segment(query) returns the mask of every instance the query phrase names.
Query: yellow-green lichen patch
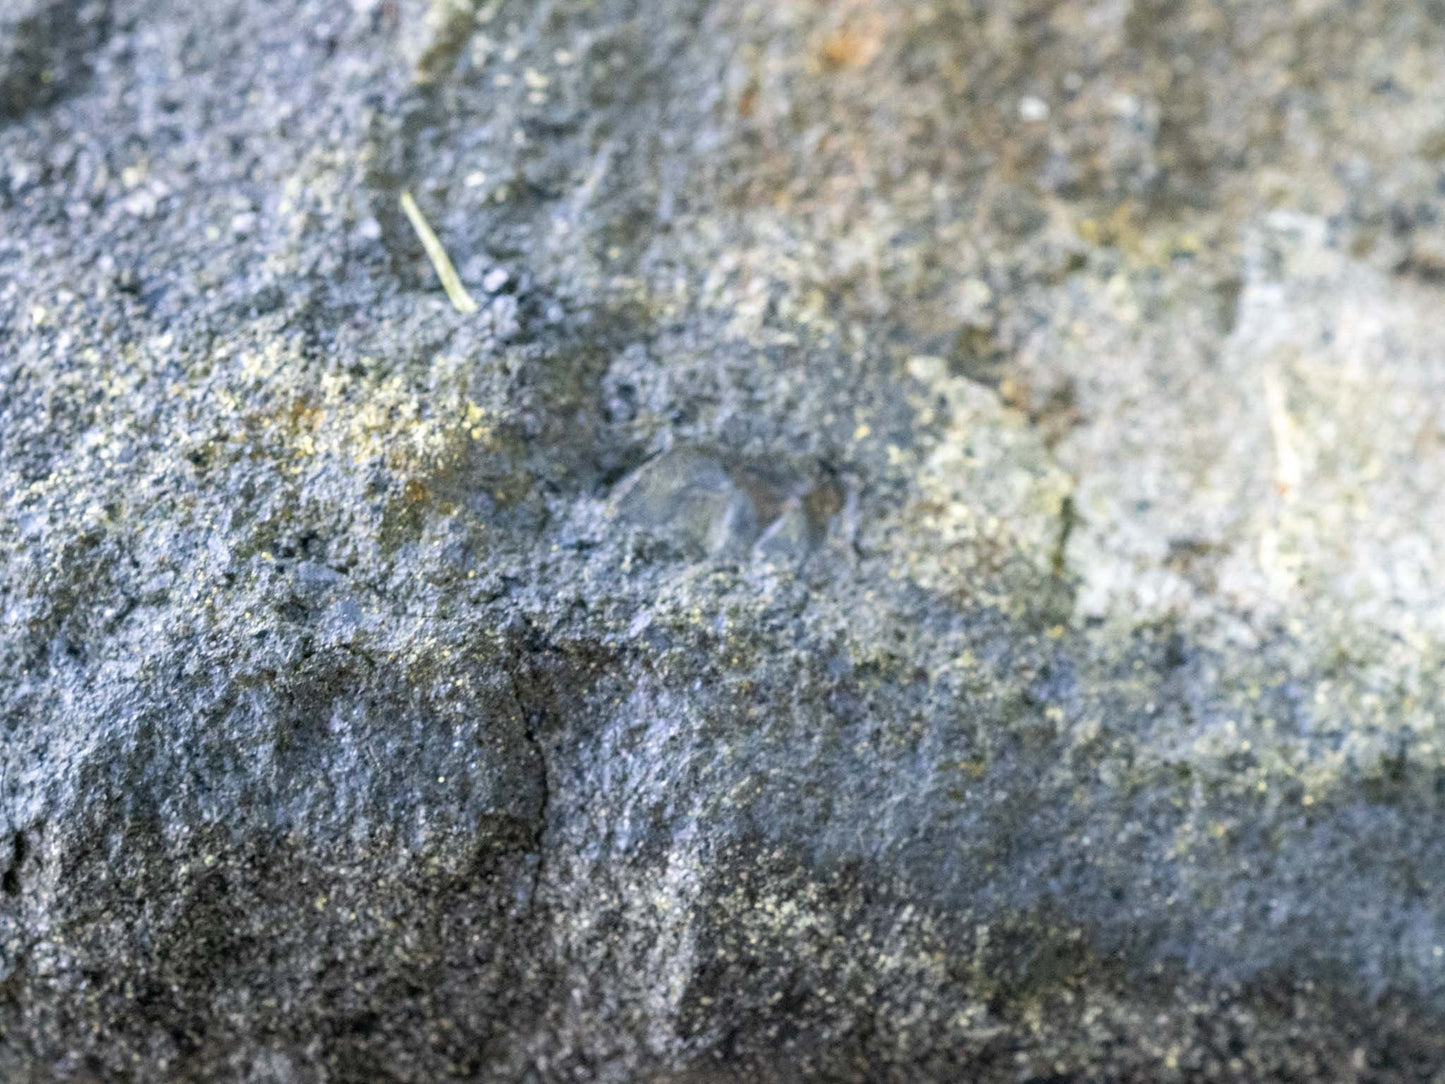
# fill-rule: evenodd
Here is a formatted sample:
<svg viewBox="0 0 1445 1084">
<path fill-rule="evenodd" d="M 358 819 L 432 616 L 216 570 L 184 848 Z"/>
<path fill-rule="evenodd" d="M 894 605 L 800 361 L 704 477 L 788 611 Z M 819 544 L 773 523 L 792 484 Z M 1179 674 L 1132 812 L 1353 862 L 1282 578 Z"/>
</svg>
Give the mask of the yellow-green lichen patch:
<svg viewBox="0 0 1445 1084">
<path fill-rule="evenodd" d="M 910 500 L 887 530 L 896 532 L 897 571 L 931 590 L 974 604 L 996 605 L 1021 617 L 1018 607 L 1029 599 L 1048 604 L 1073 483 L 1054 461 L 1026 417 L 1005 405 L 994 392 L 966 379 L 949 375 L 942 358 L 914 357 L 907 368 L 919 391 L 913 396 L 918 431 L 935 435 L 921 452 L 889 448 L 890 457 L 906 469 L 911 485 Z"/>
</svg>

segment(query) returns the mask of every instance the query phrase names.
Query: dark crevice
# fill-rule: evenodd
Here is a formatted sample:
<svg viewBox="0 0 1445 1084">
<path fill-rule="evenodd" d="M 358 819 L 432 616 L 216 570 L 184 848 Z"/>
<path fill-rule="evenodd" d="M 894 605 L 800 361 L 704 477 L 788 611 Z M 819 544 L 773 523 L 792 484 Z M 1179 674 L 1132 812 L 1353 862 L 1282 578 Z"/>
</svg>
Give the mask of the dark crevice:
<svg viewBox="0 0 1445 1084">
<path fill-rule="evenodd" d="M 536 631 L 528 624 L 515 657 L 507 660 L 506 669 L 512 701 L 523 738 L 535 759 L 540 796 L 528 847 L 535 855 L 527 897 L 528 910 L 535 911 L 545 872 L 545 839 L 551 803 L 550 765 L 539 731 L 545 721 L 547 713 L 534 692 L 537 681 L 532 669 L 528 653 L 537 649 L 532 646 L 537 637 Z"/>
<path fill-rule="evenodd" d="M 1072 495 L 1065 495 L 1060 505 L 1058 531 L 1050 561 L 1051 573 L 1054 578 L 1061 580 L 1067 576 L 1067 548 L 1071 537 L 1079 521 L 1076 505 Z"/>
<path fill-rule="evenodd" d="M 24 831 L 17 831 L 12 838 L 12 851 L 10 863 L 4 874 L 0 876 L 0 892 L 8 896 L 18 896 L 21 891 L 20 871 L 28 855 L 28 843 Z"/>
</svg>

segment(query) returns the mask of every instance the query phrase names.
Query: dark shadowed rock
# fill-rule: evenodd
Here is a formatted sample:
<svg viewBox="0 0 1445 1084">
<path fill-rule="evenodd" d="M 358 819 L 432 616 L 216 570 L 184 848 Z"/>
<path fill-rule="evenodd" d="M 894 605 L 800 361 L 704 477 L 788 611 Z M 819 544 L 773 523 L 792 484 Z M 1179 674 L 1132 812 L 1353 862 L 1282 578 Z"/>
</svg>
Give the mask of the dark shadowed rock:
<svg viewBox="0 0 1445 1084">
<path fill-rule="evenodd" d="M 14 117 L 65 92 L 90 69 L 90 53 L 102 42 L 109 24 L 110 0 L 6 0 L 0 7 L 0 117 Z"/>
<path fill-rule="evenodd" d="M 1445 731 L 1442 727 L 1445 369 L 1439 334 L 1445 19 L 1427 4 L 871 2 L 648 0 L 119 0 L 0 3 L 0 1081 L 313 1081 L 1432 1081 L 1445 1063 Z M 456 311 L 398 201 L 410 191 L 478 304 Z"/>
</svg>

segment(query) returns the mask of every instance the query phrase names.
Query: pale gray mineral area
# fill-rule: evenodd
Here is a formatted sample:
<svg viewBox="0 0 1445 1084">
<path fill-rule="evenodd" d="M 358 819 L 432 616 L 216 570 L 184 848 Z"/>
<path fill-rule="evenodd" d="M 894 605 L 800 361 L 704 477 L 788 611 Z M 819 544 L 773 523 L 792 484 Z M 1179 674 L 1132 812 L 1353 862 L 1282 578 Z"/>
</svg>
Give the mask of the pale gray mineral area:
<svg viewBox="0 0 1445 1084">
<path fill-rule="evenodd" d="M 1408 0 L 0 0 L 0 1080 L 8 1084 L 448 1084 L 1445 1082 L 1445 2 Z M 402 195 L 408 192 L 460 278 L 449 298 Z"/>
</svg>

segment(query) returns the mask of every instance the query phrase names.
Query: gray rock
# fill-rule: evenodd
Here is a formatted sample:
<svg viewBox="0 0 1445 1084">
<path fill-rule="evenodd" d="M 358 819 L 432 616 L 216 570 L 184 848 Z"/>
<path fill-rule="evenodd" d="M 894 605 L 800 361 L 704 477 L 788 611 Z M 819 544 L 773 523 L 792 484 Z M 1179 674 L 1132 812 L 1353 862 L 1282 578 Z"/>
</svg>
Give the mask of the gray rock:
<svg viewBox="0 0 1445 1084">
<path fill-rule="evenodd" d="M 0 117 L 16 117 L 34 106 L 54 99 L 81 78 L 89 69 L 89 54 L 101 44 L 108 32 L 110 0 L 7 0 L 0 4 Z"/>
<path fill-rule="evenodd" d="M 595 0 L 0 3 L 0 1081 L 1435 1081 L 1445 1057 L 1445 912 L 1441 815 L 1445 433 L 1438 325 L 1445 27 L 1434 4 L 858 3 Z M 474 315 L 455 311 L 398 203 L 412 190 L 453 262 L 495 295 Z"/>
</svg>

